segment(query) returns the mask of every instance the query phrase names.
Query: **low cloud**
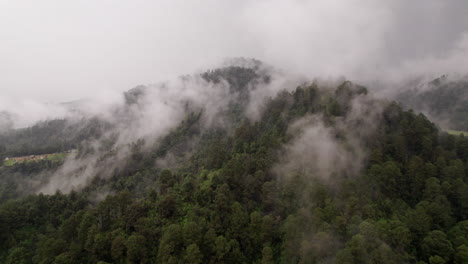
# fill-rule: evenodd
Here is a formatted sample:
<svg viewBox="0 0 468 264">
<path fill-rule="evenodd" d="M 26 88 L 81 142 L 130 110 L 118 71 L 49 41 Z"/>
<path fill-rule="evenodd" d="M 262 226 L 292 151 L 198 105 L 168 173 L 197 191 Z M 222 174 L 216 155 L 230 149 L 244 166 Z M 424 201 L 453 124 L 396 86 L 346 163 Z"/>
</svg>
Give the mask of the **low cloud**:
<svg viewBox="0 0 468 264">
<path fill-rule="evenodd" d="M 115 170 L 122 169 L 127 163 L 135 144 L 143 143 L 140 151 L 150 150 L 165 136 L 179 125 L 190 113 L 201 114 L 200 124 L 202 128 L 208 128 L 216 126 L 224 126 L 226 121 L 220 116 L 227 108 L 229 102 L 235 98 L 235 92 L 231 91 L 228 83 L 222 79 L 218 82 L 208 81 L 198 74 L 190 76 L 185 76 L 159 84 L 138 87 L 126 93 L 126 100 L 118 100 L 97 112 L 92 109 L 83 109 L 89 102 L 77 105 L 74 113 L 91 117 L 96 117 L 110 124 L 110 128 L 99 138 L 83 142 L 83 146 L 87 149 L 86 154 L 79 156 L 75 154 L 70 155 L 62 166 L 53 174 L 45 185 L 39 188 L 38 192 L 53 193 L 56 189 L 66 192 L 83 188 L 91 182 L 95 177 L 108 178 L 112 176 Z M 156 166 L 168 165 L 172 159 L 170 155 L 154 162 Z"/>
<path fill-rule="evenodd" d="M 332 121 L 326 121 L 327 117 L 320 114 L 305 116 L 291 125 L 288 131 L 292 139 L 282 150 L 280 161 L 274 168 L 275 173 L 282 179 L 287 179 L 296 174 L 330 183 L 334 181 L 333 177 L 352 177 L 358 174 L 365 164 L 368 149 L 366 143 L 371 137 L 375 136 L 376 130 L 381 119 L 381 114 L 385 103 L 377 101 L 370 96 L 362 95 L 351 100 L 349 110 L 346 116 L 336 118 Z"/>
<path fill-rule="evenodd" d="M 22 0 L 18 1 L 5 1 L 0 4 L 0 32 L 4 40 L 0 45 L 0 85 L 2 92 L 0 102 L 29 100 L 45 102 L 60 102 L 95 96 L 98 91 L 105 90 L 121 92 L 135 86 L 173 78 L 178 75 L 212 67 L 227 57 L 253 57 L 284 69 L 311 77 L 325 78 L 342 76 L 361 83 L 376 81 L 395 82 L 408 75 L 429 74 L 440 75 L 453 72 L 466 73 L 468 53 L 466 12 L 468 4 L 465 0 L 388 1 L 356 0 L 258 0 L 189 2 L 180 0 L 137 1 L 90 1 L 67 2 L 56 0 L 35 1 Z"/>
</svg>

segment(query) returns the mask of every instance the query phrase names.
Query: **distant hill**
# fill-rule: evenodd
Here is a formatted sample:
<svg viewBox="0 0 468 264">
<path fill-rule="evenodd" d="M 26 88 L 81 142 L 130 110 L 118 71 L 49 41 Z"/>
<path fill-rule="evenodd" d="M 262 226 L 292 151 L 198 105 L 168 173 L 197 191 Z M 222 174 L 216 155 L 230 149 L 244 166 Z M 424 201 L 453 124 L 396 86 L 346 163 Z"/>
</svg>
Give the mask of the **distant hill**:
<svg viewBox="0 0 468 264">
<path fill-rule="evenodd" d="M 468 79 L 454 80 L 450 80 L 447 76 L 443 76 L 428 83 L 406 91 L 397 96 L 397 100 L 401 102 L 405 107 L 413 109 L 418 112 L 423 112 L 443 127 L 447 129 L 468 131 Z"/>
</svg>

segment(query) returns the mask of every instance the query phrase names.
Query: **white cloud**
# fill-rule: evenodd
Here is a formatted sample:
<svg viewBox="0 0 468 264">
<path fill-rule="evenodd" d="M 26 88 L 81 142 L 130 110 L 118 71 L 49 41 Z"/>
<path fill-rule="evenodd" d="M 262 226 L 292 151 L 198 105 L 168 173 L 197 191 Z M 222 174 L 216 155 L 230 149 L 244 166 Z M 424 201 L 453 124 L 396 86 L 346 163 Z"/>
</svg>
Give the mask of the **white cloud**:
<svg viewBox="0 0 468 264">
<path fill-rule="evenodd" d="M 374 1 L 370 0 L 248 0 L 233 1 L 221 0 L 190 1 L 174 0 L 145 1 L 101 0 L 62 1 L 58 0 L 0 0 L 0 96 L 12 102 L 26 99 L 58 102 L 93 96 L 99 90 L 123 91 L 140 84 L 152 83 L 214 65 L 226 57 L 244 56 L 258 58 L 279 67 L 316 77 L 345 76 L 353 79 L 398 78 L 400 73 L 429 71 L 437 72 L 466 70 L 468 54 L 462 35 L 468 31 L 468 21 L 465 13 L 468 8 L 468 2 L 461 0 Z"/>
</svg>

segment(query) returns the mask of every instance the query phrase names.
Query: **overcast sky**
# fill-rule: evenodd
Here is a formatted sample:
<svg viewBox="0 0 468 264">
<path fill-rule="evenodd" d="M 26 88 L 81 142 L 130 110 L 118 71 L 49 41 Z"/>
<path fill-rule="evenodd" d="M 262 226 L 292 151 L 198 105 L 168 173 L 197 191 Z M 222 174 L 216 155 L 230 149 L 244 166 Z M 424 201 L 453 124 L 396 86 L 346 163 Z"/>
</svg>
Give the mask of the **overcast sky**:
<svg viewBox="0 0 468 264">
<path fill-rule="evenodd" d="M 154 83 L 165 79 L 211 67 L 227 57 L 254 57 L 281 68 L 312 76 L 345 76 L 352 79 L 381 78 L 394 78 L 402 74 L 413 73 L 459 71 L 468 71 L 468 0 L 390 0 L 386 1 L 364 0 L 270 0 L 151 0 L 0 0 L 0 103 L 27 100 L 50 102 L 68 101 L 84 97 L 101 96 L 126 90 L 140 84 Z"/>
</svg>

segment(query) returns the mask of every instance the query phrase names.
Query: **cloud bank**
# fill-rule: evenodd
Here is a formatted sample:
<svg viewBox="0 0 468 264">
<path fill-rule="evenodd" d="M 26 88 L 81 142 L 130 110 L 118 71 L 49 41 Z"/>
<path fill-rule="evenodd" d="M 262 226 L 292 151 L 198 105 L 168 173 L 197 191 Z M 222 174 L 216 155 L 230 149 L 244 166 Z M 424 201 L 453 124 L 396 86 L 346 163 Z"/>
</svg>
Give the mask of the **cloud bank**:
<svg viewBox="0 0 468 264">
<path fill-rule="evenodd" d="M 468 21 L 466 17 L 468 2 L 461 0 L 372 1 L 368 0 L 294 0 L 186 1 L 178 0 L 92 1 L 26 0 L 10 1 L 0 1 L 0 32 L 2 39 L 0 46 L 0 110 L 5 109 L 4 101 L 20 104 L 29 100 L 45 102 L 59 102 L 94 96 L 101 91 L 123 91 L 140 84 L 148 84 L 215 65 L 225 57 L 253 57 L 285 69 L 314 77 L 344 76 L 355 81 L 394 80 L 404 76 L 428 73 L 440 74 L 455 71 L 465 71 L 468 60 Z"/>
</svg>

